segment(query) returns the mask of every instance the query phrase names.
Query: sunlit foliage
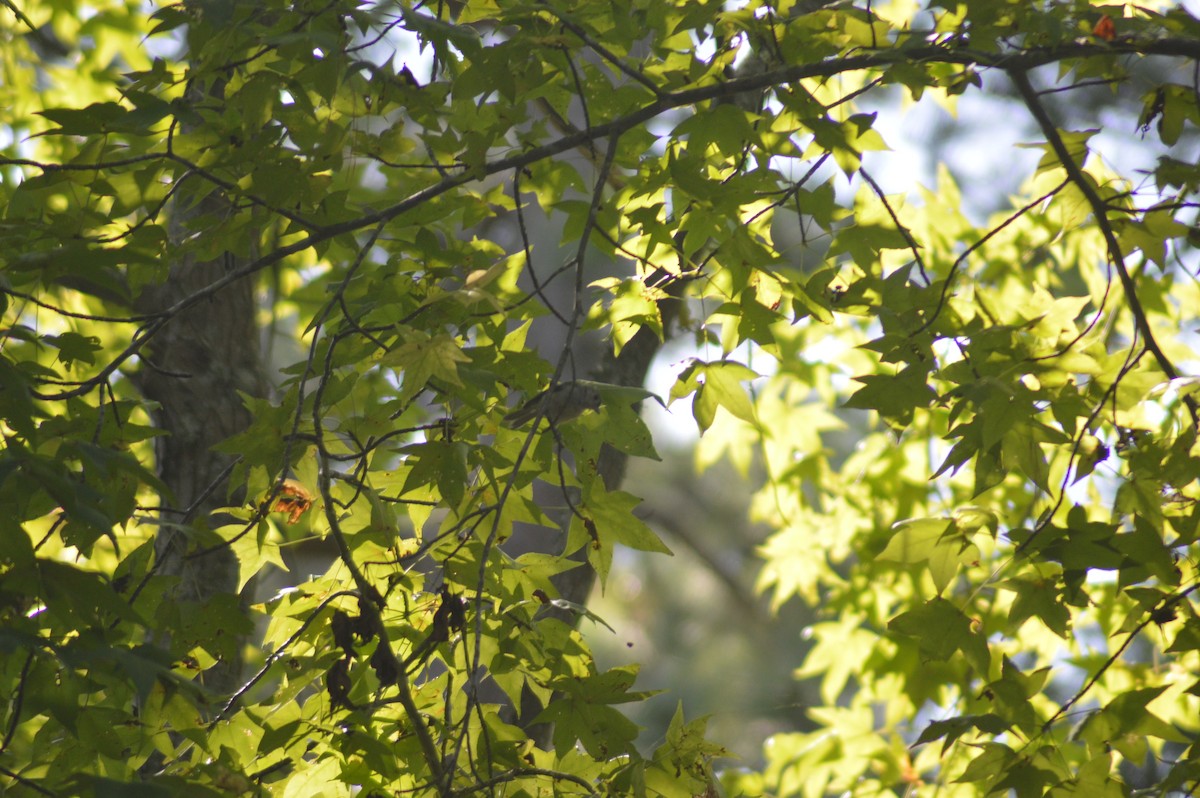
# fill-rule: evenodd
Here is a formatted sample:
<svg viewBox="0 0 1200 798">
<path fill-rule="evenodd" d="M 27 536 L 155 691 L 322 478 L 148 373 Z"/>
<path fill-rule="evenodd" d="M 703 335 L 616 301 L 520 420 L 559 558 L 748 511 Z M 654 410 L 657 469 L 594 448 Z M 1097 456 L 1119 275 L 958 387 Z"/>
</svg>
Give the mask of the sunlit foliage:
<svg viewBox="0 0 1200 798">
<path fill-rule="evenodd" d="M 426 3 L 197 0 L 166 5 L 6 1 L 0 12 L 0 286 L 4 320 L 0 364 L 0 697 L 0 777 L 17 792 L 51 795 L 207 795 L 986 795 L 1127 795 L 1135 785 L 1186 795 L 1200 782 L 1200 616 L 1196 615 L 1200 491 L 1197 225 L 1200 23 L 1183 8 L 1076 2 L 710 2 L 651 0 Z M 658 749 L 640 752 L 619 705 L 644 699 L 633 667 L 599 669 L 574 624 L 588 609 L 561 596 L 555 576 L 585 569 L 606 580 L 616 546 L 667 551 L 636 509 L 653 484 L 621 485 L 623 458 L 657 456 L 638 411 L 648 362 L 663 339 L 697 343 L 663 402 L 692 410 L 701 468 L 726 460 L 760 481 L 750 514 L 769 527 L 760 585 L 775 603 L 804 600 L 821 609 L 797 677 L 819 679 L 823 705 L 808 711 L 819 730 L 767 740 L 763 772 L 714 767 L 723 752 L 682 709 Z M 901 159 L 877 124 L 885 103 L 956 105 L 961 97 L 1009 97 L 994 126 L 1029 125 L 1034 161 L 977 141 L 971 157 L 1030 166 L 1014 194 L 978 208 L 945 167 L 932 184 L 889 195 L 865 164 Z M 182 317 L 216 320 L 227 290 L 252 284 L 279 373 L 227 381 L 244 420 L 185 417 L 146 385 L 241 369 L 257 340 L 214 352 L 199 331 L 192 351 L 162 345 Z M 207 553 L 234 551 L 239 591 L 299 541 L 329 542 L 330 567 L 246 608 L 231 591 L 180 592 Z M 197 496 L 176 504 L 169 444 L 195 426 L 223 427 L 213 453 L 228 464 Z M 512 556 L 502 546 L 522 522 L 563 529 L 557 550 Z M 572 379 L 586 406 L 509 415 L 519 401 Z M 1135 169 L 1099 144 L 1115 118 L 1153 166 Z M 560 352 L 546 358 L 527 345 L 532 320 L 553 315 L 565 331 Z M 529 245 L 534 212 L 562 225 L 566 262 Z M 1111 90 L 1110 114 L 1073 106 L 1076 90 Z M 602 336 L 606 354 L 594 365 L 574 358 L 578 338 Z M 829 441 L 849 423 L 862 434 L 845 457 Z M 480 231 L 499 218 L 517 232 L 502 242 Z M 153 301 L 190 274 L 203 279 L 168 301 Z"/>
</svg>

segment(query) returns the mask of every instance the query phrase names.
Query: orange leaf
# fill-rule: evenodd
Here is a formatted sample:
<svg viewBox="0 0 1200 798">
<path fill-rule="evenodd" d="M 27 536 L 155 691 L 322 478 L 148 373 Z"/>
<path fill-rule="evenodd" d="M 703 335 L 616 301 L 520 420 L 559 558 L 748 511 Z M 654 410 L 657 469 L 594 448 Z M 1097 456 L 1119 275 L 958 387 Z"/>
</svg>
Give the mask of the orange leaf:
<svg viewBox="0 0 1200 798">
<path fill-rule="evenodd" d="M 313 496 L 298 482 L 292 479 L 285 479 L 280 487 L 279 493 L 274 504 L 273 511 L 288 513 L 287 523 L 291 525 L 297 523 L 303 513 L 312 508 Z"/>
<path fill-rule="evenodd" d="M 1116 37 L 1116 28 L 1112 18 L 1108 16 L 1102 16 L 1093 29 L 1093 35 L 1106 41 L 1113 41 Z"/>
</svg>

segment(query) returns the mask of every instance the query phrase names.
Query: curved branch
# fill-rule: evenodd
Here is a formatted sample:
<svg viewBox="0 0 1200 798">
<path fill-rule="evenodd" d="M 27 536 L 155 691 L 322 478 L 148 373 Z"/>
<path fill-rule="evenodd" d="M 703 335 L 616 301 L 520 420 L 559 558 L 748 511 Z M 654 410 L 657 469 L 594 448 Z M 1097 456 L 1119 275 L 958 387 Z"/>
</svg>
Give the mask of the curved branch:
<svg viewBox="0 0 1200 798">
<path fill-rule="evenodd" d="M 27 655 L 19 674 L 15 694 L 11 702 L 11 717 L 3 738 L 0 742 L 0 755 L 4 752 L 10 745 L 20 721 L 29 671 L 34 661 L 34 654 L 31 650 Z"/>
<path fill-rule="evenodd" d="M 308 230 L 319 230 L 319 225 L 307 219 L 284 208 L 278 207 L 234 184 L 221 178 L 190 160 L 171 151 L 167 153 L 165 157 L 187 168 L 189 172 L 198 175 L 227 192 L 231 197 L 238 196 L 244 197 L 253 204 L 287 219 Z"/>
<path fill-rule="evenodd" d="M 327 347 L 322 373 L 313 395 L 312 407 L 313 441 L 318 460 L 317 480 L 326 519 L 341 561 L 345 565 L 360 596 L 360 610 L 379 639 L 378 651 L 395 675 L 399 701 L 410 719 L 424 759 L 441 795 L 449 795 L 452 772 L 439 754 L 428 726 L 421 719 L 421 713 L 413 697 L 407 673 L 402 662 L 396 656 L 380 611 L 386 600 L 367 578 L 355 559 L 343 532 L 332 495 L 332 484 L 335 474 L 331 463 L 332 457 L 326 445 L 323 409 L 323 397 L 333 370 L 333 359 L 336 348 L 336 341 Z M 301 386 L 312 372 L 324 325 L 333 309 L 340 304 L 341 296 L 384 227 L 381 220 L 366 244 L 360 248 L 358 256 L 339 285 L 333 298 L 328 301 L 313 323 L 313 336 Z M 288 448 L 297 433 L 304 404 L 302 394 L 298 401 Z"/>
<path fill-rule="evenodd" d="M 37 399 L 57 401 L 84 395 L 110 376 L 162 329 L 168 318 L 209 297 L 230 284 L 335 237 L 397 218 L 429 201 L 462 186 L 499 173 L 517 170 L 607 137 L 617 136 L 678 107 L 730 98 L 742 94 L 815 77 L 829 77 L 846 72 L 887 67 L 901 62 L 942 63 L 1003 69 L 1017 75 L 1028 69 L 1068 59 L 1127 54 L 1176 56 L 1200 60 L 1200 41 L 1183 39 L 1165 39 L 1149 42 L 1079 43 L 1012 53 L 992 53 L 930 45 L 923 45 L 779 68 L 716 84 L 667 93 L 633 112 L 540 146 L 482 164 L 478 170 L 447 176 L 386 208 L 335 224 L 317 227 L 304 237 L 247 263 L 161 312 L 164 317 L 147 324 L 129 346 L 92 378 L 71 389 L 51 394 L 33 393 Z"/>
<path fill-rule="evenodd" d="M 588 796 L 599 796 L 595 785 L 574 774 L 541 768 L 524 768 L 499 775 L 464 788 L 459 791 L 462 795 L 483 791 L 491 792 L 497 786 L 512 782 L 518 779 L 534 776 L 547 777 L 557 781 L 567 781 L 575 784 L 589 791 Z"/>
<path fill-rule="evenodd" d="M 378 648 L 395 675 L 399 701 L 408 715 L 426 763 L 441 794 L 448 795 L 450 791 L 449 776 L 428 728 L 421 720 L 421 713 L 415 702 L 404 666 L 396 656 L 380 612 L 382 597 L 357 564 L 341 527 L 331 494 L 332 472 L 329 463 L 329 454 L 325 446 L 322 413 L 322 396 L 328 379 L 322 378 L 314 394 L 312 415 L 318 455 L 318 483 L 330 532 L 339 552 L 339 558 L 346 567 L 361 597 L 360 610 L 367 618 L 379 641 Z M 333 347 L 329 347 L 326 360 L 326 375 L 330 372 Z"/>
<path fill-rule="evenodd" d="M 1069 181 L 1065 180 L 1054 188 L 1020 208 L 998 225 L 991 229 L 956 258 L 947 273 L 937 303 L 927 319 L 910 335 L 915 335 L 924 331 L 933 325 L 938 319 L 948 300 L 950 287 L 959 269 L 965 264 L 968 257 L 982 247 L 986 242 L 1034 208 L 1056 195 L 1065 188 Z"/>
<path fill-rule="evenodd" d="M 7 768 L 0 766 L 0 774 L 4 775 L 11 779 L 15 782 L 29 788 L 42 795 L 54 797 L 58 794 L 43 787 L 37 783 Z"/>
<path fill-rule="evenodd" d="M 1180 374 L 1157 342 L 1145 311 L 1138 297 L 1135 283 L 1124 263 L 1124 255 L 1107 216 L 1105 202 L 1096 191 L 1072 156 L 1023 69 L 1009 71 L 1010 76 L 1029 111 L 1035 119 L 1069 178 L 1086 198 L 1106 243 L 1108 253 L 1120 280 L 1138 331 L 1143 336 L 1146 347 L 1168 379 L 1176 379 Z M 1192 419 L 1193 426 L 1200 426 L 1200 409 L 1192 397 L 1186 396 L 1184 400 Z"/>
</svg>

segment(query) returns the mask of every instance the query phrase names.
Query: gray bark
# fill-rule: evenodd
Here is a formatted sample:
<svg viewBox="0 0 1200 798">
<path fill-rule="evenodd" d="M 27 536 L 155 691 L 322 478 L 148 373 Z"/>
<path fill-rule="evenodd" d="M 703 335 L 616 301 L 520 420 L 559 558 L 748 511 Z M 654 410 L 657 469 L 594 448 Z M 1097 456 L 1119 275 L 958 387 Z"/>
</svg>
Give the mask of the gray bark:
<svg viewBox="0 0 1200 798">
<path fill-rule="evenodd" d="M 201 604 L 221 593 L 237 593 L 238 561 L 228 546 L 195 557 L 194 525 L 216 526 L 213 511 L 230 503 L 222 477 L 233 458 L 213 451 L 215 445 L 247 427 L 251 419 L 238 392 L 262 396 L 265 375 L 259 351 L 252 280 L 236 282 L 171 319 L 148 345 L 137 383 L 146 399 L 156 404 L 156 424 L 168 434 L 157 441 L 158 474 L 171 493 L 163 498 L 163 505 L 174 509 L 163 513 L 164 524 L 156 539 L 156 574 L 178 578 L 171 600 Z M 211 262 L 198 262 L 194 256 L 185 256 L 173 264 L 164 283 L 144 289 L 136 303 L 139 313 L 157 313 L 221 278 L 238 266 L 239 260 L 228 253 Z M 241 662 L 224 662 L 205 676 L 205 685 L 220 695 L 232 691 L 238 678 Z M 224 206 L 224 200 L 214 196 L 198 204 L 189 216 Z M 184 219 L 176 218 L 172 226 L 176 235 L 183 229 Z"/>
</svg>

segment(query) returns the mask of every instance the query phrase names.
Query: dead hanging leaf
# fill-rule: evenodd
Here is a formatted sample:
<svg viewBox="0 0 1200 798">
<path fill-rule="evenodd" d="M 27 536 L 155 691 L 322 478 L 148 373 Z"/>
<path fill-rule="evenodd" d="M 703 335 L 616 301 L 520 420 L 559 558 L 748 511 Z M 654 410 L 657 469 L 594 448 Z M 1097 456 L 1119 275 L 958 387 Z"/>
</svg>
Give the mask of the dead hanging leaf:
<svg viewBox="0 0 1200 798">
<path fill-rule="evenodd" d="M 1158 119 L 1160 135 L 1162 130 L 1162 117 L 1165 111 L 1166 99 L 1165 87 L 1159 86 L 1152 95 L 1149 95 L 1139 119 L 1138 130 L 1144 137 L 1149 131 L 1152 124 Z"/>
<path fill-rule="evenodd" d="M 281 485 L 272 510 L 276 512 L 284 512 L 288 513 L 287 522 L 290 525 L 297 523 L 302 515 L 312 507 L 313 497 L 302 484 L 295 480 L 289 478 L 284 480 Z"/>
<path fill-rule="evenodd" d="M 353 704 L 349 698 L 351 683 L 349 671 L 349 663 L 346 658 L 335 662 L 326 675 L 326 687 L 330 700 L 331 706 L 335 708 L 342 707 L 353 710 Z"/>
<path fill-rule="evenodd" d="M 399 673 L 396 659 L 391 654 L 385 644 L 381 643 L 370 658 L 370 665 L 375 672 L 381 687 L 384 687 L 398 683 Z"/>
<path fill-rule="evenodd" d="M 333 636 L 336 645 L 345 652 L 347 657 L 354 657 L 354 621 L 344 612 L 336 609 L 330 620 L 330 626 Z"/>
<path fill-rule="evenodd" d="M 1092 32 L 1094 36 L 1100 39 L 1111 42 L 1116 38 L 1116 29 L 1115 24 L 1112 18 L 1108 16 L 1102 16 L 1095 25 Z"/>
</svg>

